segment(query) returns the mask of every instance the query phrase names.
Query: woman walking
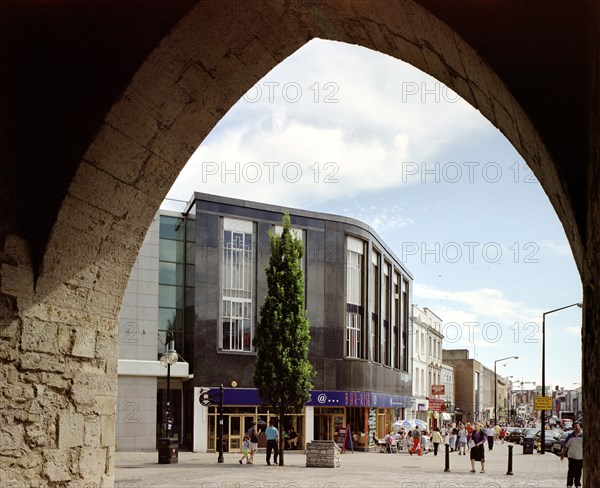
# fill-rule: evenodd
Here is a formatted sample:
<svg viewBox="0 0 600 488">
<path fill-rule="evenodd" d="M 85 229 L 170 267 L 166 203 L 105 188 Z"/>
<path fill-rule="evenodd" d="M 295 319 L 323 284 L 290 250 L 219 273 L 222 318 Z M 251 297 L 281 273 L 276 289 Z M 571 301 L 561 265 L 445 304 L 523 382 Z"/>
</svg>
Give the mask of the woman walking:
<svg viewBox="0 0 600 488">
<path fill-rule="evenodd" d="M 442 441 L 442 438 L 439 427 L 436 427 L 431 436 L 431 442 L 433 443 L 434 449 L 434 456 L 437 456 L 438 452 L 439 445 Z"/>
<path fill-rule="evenodd" d="M 477 461 L 481 462 L 481 469 L 480 473 L 485 473 L 484 465 L 485 463 L 485 443 L 487 442 L 487 438 L 486 434 L 482 431 L 482 427 L 480 423 L 476 423 L 475 428 L 471 435 L 469 442 L 470 450 L 470 459 L 472 468 L 470 472 L 475 473 L 475 462 Z"/>
</svg>

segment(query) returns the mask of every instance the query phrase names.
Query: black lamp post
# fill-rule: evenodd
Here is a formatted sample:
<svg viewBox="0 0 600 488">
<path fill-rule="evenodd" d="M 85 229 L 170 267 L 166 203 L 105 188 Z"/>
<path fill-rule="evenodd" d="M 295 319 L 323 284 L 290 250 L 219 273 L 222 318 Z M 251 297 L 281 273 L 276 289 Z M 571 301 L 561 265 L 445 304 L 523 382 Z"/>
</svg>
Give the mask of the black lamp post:
<svg viewBox="0 0 600 488">
<path fill-rule="evenodd" d="M 494 361 L 494 425 L 497 425 L 497 381 L 498 383 L 496 371 L 497 363 L 498 362 L 510 359 L 518 359 L 518 356 L 509 356 L 511 357 L 507 357 L 499 359 Z"/>
<path fill-rule="evenodd" d="M 163 406 L 161 433 L 161 439 L 159 439 L 159 464 L 169 464 L 173 462 L 177 463 L 178 453 L 178 448 L 177 443 L 172 440 L 173 419 L 171 410 L 172 406 L 170 386 L 170 369 L 171 365 L 176 364 L 178 360 L 178 355 L 175 349 L 173 333 L 168 330 L 166 338 L 165 351 L 160 358 L 161 365 L 167 368 L 167 399 Z"/>
<path fill-rule="evenodd" d="M 573 304 L 555 309 L 547 312 L 543 313 L 542 330 L 542 397 L 545 397 L 546 392 L 545 381 L 545 319 L 546 315 L 562 310 L 575 306 L 582 308 L 582 303 L 573 303 Z M 546 411 L 541 409 L 541 440 L 540 453 L 543 454 L 545 453 L 545 417 Z"/>
<path fill-rule="evenodd" d="M 224 439 L 223 424 L 224 420 L 223 403 L 223 393 L 224 391 L 223 384 L 220 385 L 219 398 L 218 423 L 218 463 L 224 463 L 223 448 Z"/>
</svg>

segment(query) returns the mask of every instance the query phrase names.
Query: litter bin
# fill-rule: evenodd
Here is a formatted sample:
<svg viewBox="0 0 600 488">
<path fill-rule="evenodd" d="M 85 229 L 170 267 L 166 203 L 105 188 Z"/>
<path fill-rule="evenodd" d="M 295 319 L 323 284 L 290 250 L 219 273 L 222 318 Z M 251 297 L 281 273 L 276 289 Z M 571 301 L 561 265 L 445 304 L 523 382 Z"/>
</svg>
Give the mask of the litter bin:
<svg viewBox="0 0 600 488">
<path fill-rule="evenodd" d="M 522 439 L 523 449 L 523 454 L 533 454 L 534 450 L 534 438 L 524 438 Z"/>
<path fill-rule="evenodd" d="M 173 464 L 178 463 L 178 439 L 170 438 L 159 438 L 158 453 L 158 464 Z"/>
</svg>

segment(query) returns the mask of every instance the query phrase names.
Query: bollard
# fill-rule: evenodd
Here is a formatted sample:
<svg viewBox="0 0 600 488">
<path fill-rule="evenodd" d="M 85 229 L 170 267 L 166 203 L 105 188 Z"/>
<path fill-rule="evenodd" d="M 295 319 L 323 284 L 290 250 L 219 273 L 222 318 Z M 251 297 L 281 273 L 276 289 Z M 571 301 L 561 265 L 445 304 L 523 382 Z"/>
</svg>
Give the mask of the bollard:
<svg viewBox="0 0 600 488">
<path fill-rule="evenodd" d="M 506 474 L 509 475 L 513 475 L 512 469 L 513 455 L 513 445 L 509 445 L 508 448 L 508 470 Z"/>
<path fill-rule="evenodd" d="M 444 472 L 450 472 L 450 453 L 449 446 L 447 443 L 445 446 L 445 468 Z"/>
</svg>

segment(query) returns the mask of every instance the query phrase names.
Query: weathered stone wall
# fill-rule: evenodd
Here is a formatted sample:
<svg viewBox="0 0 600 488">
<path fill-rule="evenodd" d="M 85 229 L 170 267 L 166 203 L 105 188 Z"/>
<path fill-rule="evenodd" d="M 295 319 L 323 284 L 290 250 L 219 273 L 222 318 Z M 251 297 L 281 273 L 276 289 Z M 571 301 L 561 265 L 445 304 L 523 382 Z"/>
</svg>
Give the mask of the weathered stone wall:
<svg viewBox="0 0 600 488">
<path fill-rule="evenodd" d="M 114 431 L 116 392 L 116 320 L 35 300 L 34 279 L 27 243 L 17 237 L 9 236 L 0 250 L 0 375 L 3 385 L 0 391 L 0 423 L 2 427 L 0 447 L 0 479 L 3 483 L 16 482 L 18 487 L 39 486 L 75 486 L 88 480 L 94 480 L 96 486 L 113 486 Z"/>
</svg>

